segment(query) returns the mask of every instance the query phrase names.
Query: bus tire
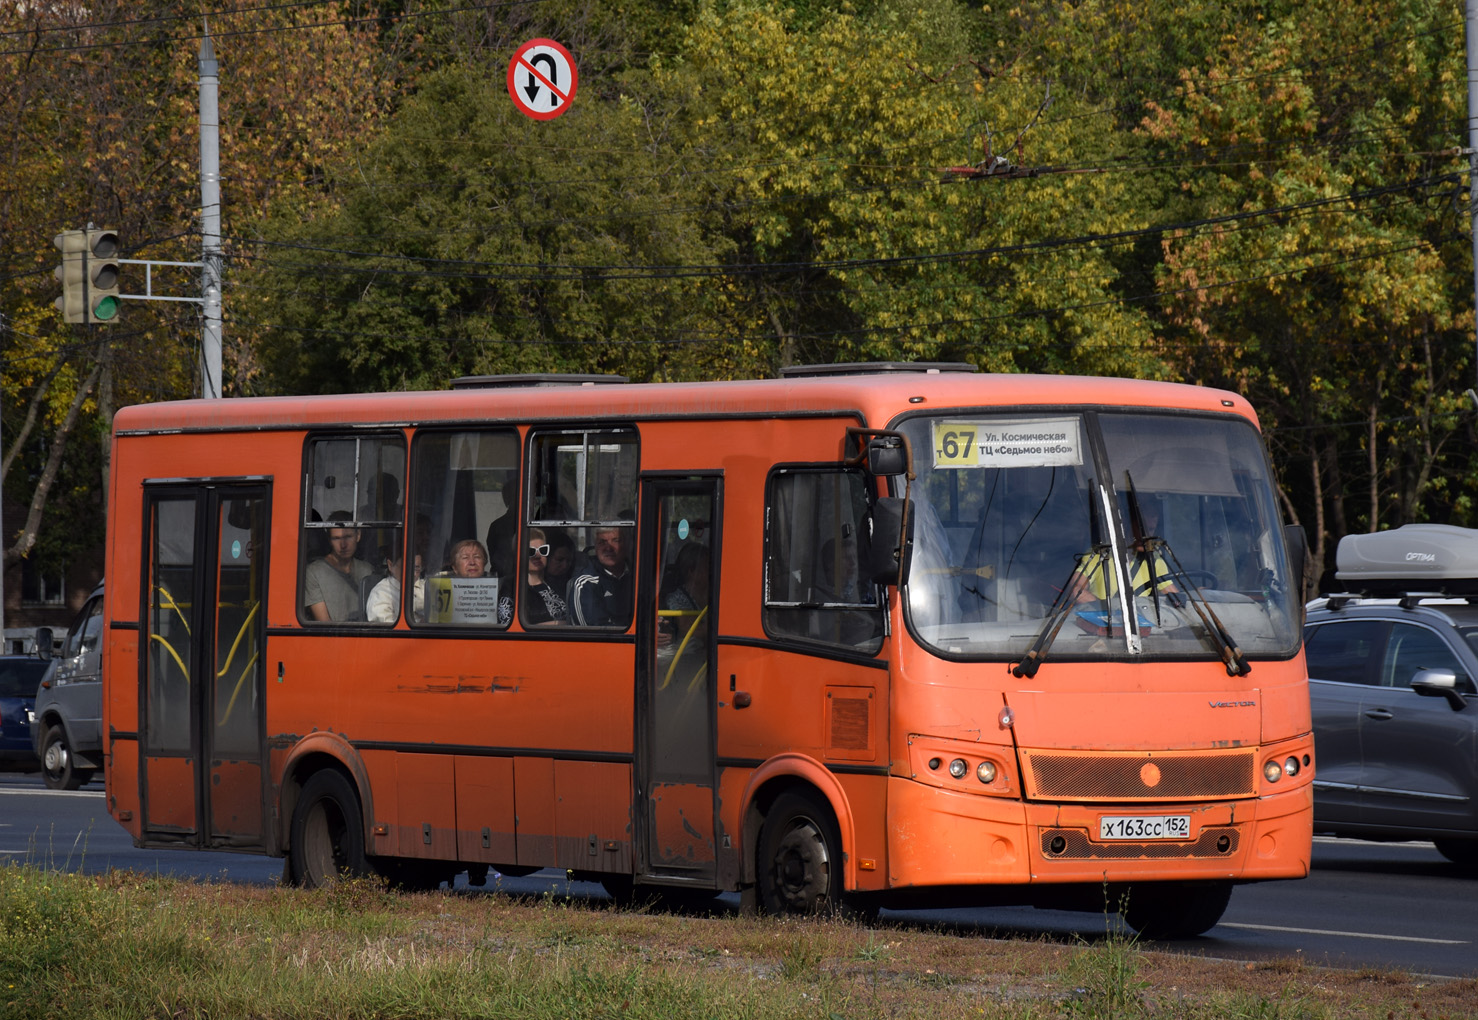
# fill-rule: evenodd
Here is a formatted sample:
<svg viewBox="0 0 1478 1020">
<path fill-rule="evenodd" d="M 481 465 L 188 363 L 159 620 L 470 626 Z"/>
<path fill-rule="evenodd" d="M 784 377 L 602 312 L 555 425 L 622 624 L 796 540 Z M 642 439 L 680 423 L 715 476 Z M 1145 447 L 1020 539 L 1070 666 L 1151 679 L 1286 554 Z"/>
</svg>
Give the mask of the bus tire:
<svg viewBox="0 0 1478 1020">
<path fill-rule="evenodd" d="M 47 730 L 43 739 L 40 759 L 42 765 L 43 781 L 48 788 L 56 790 L 77 790 L 92 778 L 93 770 L 76 768 L 75 759 L 67 742 L 65 730 L 58 723 Z"/>
<path fill-rule="evenodd" d="M 354 786 L 343 773 L 331 768 L 315 772 L 304 785 L 292 815 L 289 856 L 293 883 L 304 888 L 319 888 L 333 884 L 342 878 L 360 878 L 373 874 L 366 855 L 360 802 Z"/>
<path fill-rule="evenodd" d="M 807 789 L 794 789 L 780 794 L 766 815 L 760 833 L 756 864 L 758 884 L 758 906 L 764 912 L 772 915 L 829 913 L 840 907 L 844 880 L 842 848 L 838 828 L 828 803 L 815 792 Z"/>
<path fill-rule="evenodd" d="M 1129 891 L 1120 912 L 1122 919 L 1143 938 L 1153 940 L 1181 939 L 1200 935 L 1217 925 L 1231 899 L 1232 883 L 1227 881 L 1213 882 L 1161 882 L 1135 885 Z"/>
</svg>

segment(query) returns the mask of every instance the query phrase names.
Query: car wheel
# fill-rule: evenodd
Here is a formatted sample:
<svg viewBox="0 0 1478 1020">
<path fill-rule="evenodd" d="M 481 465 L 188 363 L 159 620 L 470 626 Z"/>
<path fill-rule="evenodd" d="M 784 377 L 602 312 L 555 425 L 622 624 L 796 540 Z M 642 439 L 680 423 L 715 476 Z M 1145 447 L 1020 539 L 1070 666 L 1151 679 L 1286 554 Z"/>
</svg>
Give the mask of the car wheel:
<svg viewBox="0 0 1478 1020">
<path fill-rule="evenodd" d="M 757 875 L 759 908 L 772 915 L 832 912 L 840 907 L 843 884 L 843 858 L 839 833 L 829 805 L 816 794 L 808 790 L 791 790 L 778 797 L 765 818 L 758 843 Z"/>
<path fill-rule="evenodd" d="M 366 854 L 360 802 L 354 786 L 344 774 L 334 769 L 325 769 L 314 774 L 303 787 L 292 816 L 290 858 L 291 876 L 294 884 L 307 888 L 317 888 L 331 885 L 343 878 L 366 877 L 373 873 Z"/>
<path fill-rule="evenodd" d="M 1188 938 L 1202 934 L 1217 924 L 1229 903 L 1232 887 L 1231 882 L 1206 882 L 1202 883 L 1160 882 L 1132 886 L 1120 911 L 1123 920 L 1142 937 L 1155 940 Z"/>
<path fill-rule="evenodd" d="M 1471 840 L 1455 839 L 1443 839 L 1434 841 L 1436 848 L 1445 858 L 1454 863 L 1469 869 L 1478 869 L 1478 839 Z"/>
<path fill-rule="evenodd" d="M 74 766 L 74 760 L 62 725 L 53 725 L 47 731 L 42 741 L 41 760 L 43 780 L 46 786 L 55 790 L 76 790 L 92 777 L 92 770 L 79 769 Z"/>
</svg>

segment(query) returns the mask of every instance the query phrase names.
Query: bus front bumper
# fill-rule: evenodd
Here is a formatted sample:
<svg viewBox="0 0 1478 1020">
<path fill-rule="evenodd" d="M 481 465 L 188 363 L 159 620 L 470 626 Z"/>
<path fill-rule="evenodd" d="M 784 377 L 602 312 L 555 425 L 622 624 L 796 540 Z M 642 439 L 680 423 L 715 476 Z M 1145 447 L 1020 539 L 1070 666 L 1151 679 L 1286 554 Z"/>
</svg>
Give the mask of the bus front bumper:
<svg viewBox="0 0 1478 1020">
<path fill-rule="evenodd" d="M 1309 871 L 1312 837 L 1312 788 L 1308 784 L 1273 796 L 1215 803 L 1090 805 L 1029 803 L 1019 800 L 953 792 L 898 777 L 889 778 L 889 836 L 888 869 L 890 887 L 1117 882 L 1136 880 L 1261 880 L 1305 877 Z M 1189 817 L 1188 839 L 1101 840 L 1100 821 L 1104 816 L 1138 818 Z"/>
</svg>

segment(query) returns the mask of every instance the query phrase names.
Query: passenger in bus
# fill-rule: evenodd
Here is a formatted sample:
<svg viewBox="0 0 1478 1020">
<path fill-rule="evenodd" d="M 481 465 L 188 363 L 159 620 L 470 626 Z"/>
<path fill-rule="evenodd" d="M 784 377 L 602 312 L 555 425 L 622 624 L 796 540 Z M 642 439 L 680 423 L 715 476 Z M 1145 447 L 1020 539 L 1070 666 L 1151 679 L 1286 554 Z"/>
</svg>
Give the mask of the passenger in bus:
<svg viewBox="0 0 1478 1020">
<path fill-rule="evenodd" d="M 710 560 L 708 547 L 701 543 L 689 541 L 680 549 L 675 564 L 677 583 L 661 596 L 661 609 L 681 612 L 685 615 L 664 618 L 664 627 L 668 629 L 673 641 L 679 644 L 696 621 L 698 612 L 706 608 L 709 600 Z"/>
<path fill-rule="evenodd" d="M 360 539 L 360 532 L 358 528 L 336 527 L 328 530 L 329 551 L 322 557 L 310 563 L 305 573 L 303 604 L 312 620 L 323 622 L 343 622 L 360 621 L 365 619 L 359 591 L 359 582 L 373 573 L 373 567 L 355 556 Z M 349 511 L 335 511 L 329 515 L 328 521 L 347 521 L 353 518 Z"/>
<path fill-rule="evenodd" d="M 553 546 L 546 540 L 546 533 L 541 528 L 530 528 L 527 533 L 528 543 L 525 596 L 525 624 L 534 626 L 566 623 L 568 616 L 568 607 L 563 595 L 563 588 L 554 586 L 546 579 L 547 567 Z"/>
<path fill-rule="evenodd" d="M 487 575 L 488 555 L 482 543 L 476 539 L 465 539 L 455 544 L 451 551 L 451 576 L 465 578 L 479 578 Z"/>
<path fill-rule="evenodd" d="M 565 530 L 557 528 L 546 528 L 545 532 L 550 548 L 546 563 L 544 575 L 545 583 L 562 595 L 567 594 L 572 575 L 575 559 L 575 549 L 573 540 Z"/>
<path fill-rule="evenodd" d="M 392 559 L 389 565 L 389 574 L 372 589 L 366 602 L 366 616 L 370 622 L 393 624 L 399 616 L 402 591 L 402 576 L 403 557 L 397 545 L 394 550 Z M 423 617 L 424 587 L 421 583 L 423 564 L 422 556 L 418 552 L 414 559 L 413 594 L 413 615 L 417 620 Z"/>
<path fill-rule="evenodd" d="M 464 539 L 453 546 L 451 554 L 452 569 L 451 576 L 465 578 L 480 578 L 489 576 L 488 568 L 489 564 L 488 554 L 482 543 L 475 539 Z M 505 578 L 500 579 L 497 613 L 497 621 L 500 626 L 509 624 L 512 617 L 512 603 L 511 586 Z"/>
<path fill-rule="evenodd" d="M 630 565 L 630 542 L 629 529 L 620 527 L 600 527 L 595 530 L 594 563 L 571 583 L 569 600 L 573 621 L 576 625 L 594 627 L 630 625 L 634 603 L 634 578 Z"/>
</svg>

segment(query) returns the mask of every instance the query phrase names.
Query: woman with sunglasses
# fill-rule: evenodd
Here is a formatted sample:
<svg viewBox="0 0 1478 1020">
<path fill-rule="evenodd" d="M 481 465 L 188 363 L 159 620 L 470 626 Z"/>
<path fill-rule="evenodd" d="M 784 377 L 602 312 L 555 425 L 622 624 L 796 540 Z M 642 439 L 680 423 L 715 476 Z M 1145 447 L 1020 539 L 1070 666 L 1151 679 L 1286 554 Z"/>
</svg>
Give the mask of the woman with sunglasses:
<svg viewBox="0 0 1478 1020">
<path fill-rule="evenodd" d="M 544 531 L 538 528 L 530 528 L 527 533 L 527 547 L 526 588 L 524 600 L 524 624 L 534 626 L 565 623 L 568 617 L 568 608 L 562 592 L 558 591 L 546 581 L 545 573 L 551 548 Z"/>
</svg>

